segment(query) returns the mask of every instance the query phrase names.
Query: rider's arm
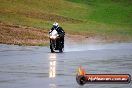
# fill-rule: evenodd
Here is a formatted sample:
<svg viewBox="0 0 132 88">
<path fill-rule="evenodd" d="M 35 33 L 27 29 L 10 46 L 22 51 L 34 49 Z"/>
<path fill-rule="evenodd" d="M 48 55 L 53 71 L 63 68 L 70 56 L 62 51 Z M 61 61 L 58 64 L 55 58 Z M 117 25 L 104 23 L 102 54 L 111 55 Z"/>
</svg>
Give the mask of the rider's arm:
<svg viewBox="0 0 132 88">
<path fill-rule="evenodd" d="M 53 30 L 53 26 L 49 32 L 49 35 Z"/>
<path fill-rule="evenodd" d="M 65 34 L 64 30 L 60 27 L 61 33 L 63 33 L 65 36 Z"/>
</svg>

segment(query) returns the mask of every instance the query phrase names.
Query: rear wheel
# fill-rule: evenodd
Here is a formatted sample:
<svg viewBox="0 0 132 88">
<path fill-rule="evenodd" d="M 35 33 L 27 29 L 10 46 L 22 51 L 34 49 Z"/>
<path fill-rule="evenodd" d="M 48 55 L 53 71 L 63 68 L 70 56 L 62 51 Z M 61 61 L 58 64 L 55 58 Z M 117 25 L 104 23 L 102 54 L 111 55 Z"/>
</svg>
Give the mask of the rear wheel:
<svg viewBox="0 0 132 88">
<path fill-rule="evenodd" d="M 61 48 L 59 51 L 61 54 L 64 50 L 64 48 Z"/>
<path fill-rule="evenodd" d="M 63 42 L 59 41 L 59 51 L 61 54 L 64 50 L 64 46 Z"/>
</svg>

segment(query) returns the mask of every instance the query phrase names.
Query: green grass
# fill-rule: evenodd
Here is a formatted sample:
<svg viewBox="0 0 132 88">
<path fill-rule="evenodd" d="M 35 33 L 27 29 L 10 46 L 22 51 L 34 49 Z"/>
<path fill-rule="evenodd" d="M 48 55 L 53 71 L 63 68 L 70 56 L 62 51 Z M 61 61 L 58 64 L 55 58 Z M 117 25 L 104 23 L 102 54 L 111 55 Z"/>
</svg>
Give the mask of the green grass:
<svg viewBox="0 0 132 88">
<path fill-rule="evenodd" d="M 76 32 L 77 31 L 82 33 L 87 34 L 87 32 L 92 34 L 101 35 L 113 35 L 111 34 L 116 35 L 121 35 L 126 36 L 127 35 L 132 36 L 132 31 L 131 33 L 132 30 L 130 26 L 126 26 L 118 25 L 119 26 L 115 25 L 108 25 L 100 23 L 92 22 L 88 22 L 90 23 L 82 24 L 64 24 L 63 27 L 68 30 Z M 96 27 L 95 25 L 96 23 Z M 74 29 L 76 30 L 73 30 Z"/>
<path fill-rule="evenodd" d="M 88 14 L 86 18 L 88 20 L 91 20 L 99 22 L 114 24 L 121 24 L 132 25 L 132 1 L 130 0 L 67 0 L 70 1 L 78 3 L 81 3 L 91 7 L 92 11 L 89 16 Z"/>
<path fill-rule="evenodd" d="M 128 5 L 129 6 L 123 5 L 121 4 L 123 3 L 119 4 L 121 3 L 117 3 L 111 2 L 112 3 L 101 4 L 103 5 L 98 5 L 96 6 L 94 12 L 89 16 L 89 20 L 90 19 L 100 22 L 115 24 L 121 24 L 125 25 L 123 24 L 130 25 L 132 24 L 132 19 L 131 21 L 132 17 L 132 6 Z"/>
<path fill-rule="evenodd" d="M 98 35 L 111 35 L 124 36 L 122 37 L 128 36 L 132 38 L 132 1 L 130 0 L 0 0 L 0 21 L 6 23 L 18 25 L 36 27 L 34 28 L 50 29 L 54 21 L 57 20 L 60 24 L 66 31 L 70 31 L 84 33 L 90 33 Z"/>
</svg>

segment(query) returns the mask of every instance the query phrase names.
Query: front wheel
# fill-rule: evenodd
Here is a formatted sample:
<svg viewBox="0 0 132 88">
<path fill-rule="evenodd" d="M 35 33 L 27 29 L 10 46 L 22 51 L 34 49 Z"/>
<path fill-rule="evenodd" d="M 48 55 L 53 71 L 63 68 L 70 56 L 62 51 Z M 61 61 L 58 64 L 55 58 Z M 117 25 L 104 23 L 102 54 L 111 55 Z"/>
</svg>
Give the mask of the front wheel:
<svg viewBox="0 0 132 88">
<path fill-rule="evenodd" d="M 56 52 L 54 50 L 54 45 L 52 44 L 50 45 L 51 53 L 52 53 Z"/>
<path fill-rule="evenodd" d="M 51 53 L 54 53 L 55 52 L 52 48 L 51 51 Z"/>
</svg>

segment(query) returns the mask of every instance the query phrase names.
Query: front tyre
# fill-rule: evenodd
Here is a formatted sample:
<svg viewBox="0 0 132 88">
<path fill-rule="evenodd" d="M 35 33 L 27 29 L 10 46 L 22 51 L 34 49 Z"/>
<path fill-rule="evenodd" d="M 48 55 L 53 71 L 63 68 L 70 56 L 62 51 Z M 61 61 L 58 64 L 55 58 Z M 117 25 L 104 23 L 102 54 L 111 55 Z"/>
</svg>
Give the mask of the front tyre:
<svg viewBox="0 0 132 88">
<path fill-rule="evenodd" d="M 54 53 L 55 52 L 52 48 L 51 51 L 51 53 Z"/>
<path fill-rule="evenodd" d="M 56 52 L 54 50 L 53 44 L 50 45 L 51 53 L 52 53 Z"/>
</svg>

